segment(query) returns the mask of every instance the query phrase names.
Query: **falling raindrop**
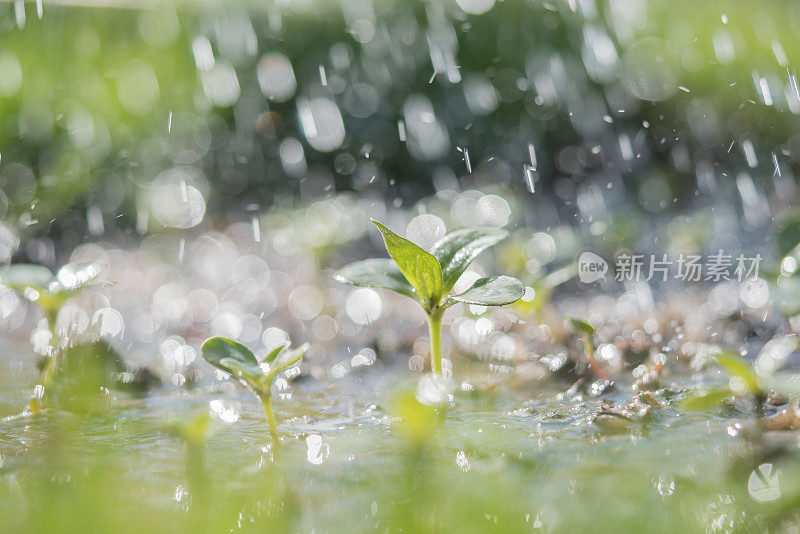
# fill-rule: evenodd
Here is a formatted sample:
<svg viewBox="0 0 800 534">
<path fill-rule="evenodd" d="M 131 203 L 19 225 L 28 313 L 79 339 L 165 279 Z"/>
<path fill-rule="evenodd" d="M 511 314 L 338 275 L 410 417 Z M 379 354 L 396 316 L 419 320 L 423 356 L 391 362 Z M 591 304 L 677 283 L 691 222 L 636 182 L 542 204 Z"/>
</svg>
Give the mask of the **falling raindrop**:
<svg viewBox="0 0 800 534">
<path fill-rule="evenodd" d="M 26 23 L 25 0 L 14 0 L 14 12 L 16 25 L 19 30 L 24 29 Z"/>
</svg>

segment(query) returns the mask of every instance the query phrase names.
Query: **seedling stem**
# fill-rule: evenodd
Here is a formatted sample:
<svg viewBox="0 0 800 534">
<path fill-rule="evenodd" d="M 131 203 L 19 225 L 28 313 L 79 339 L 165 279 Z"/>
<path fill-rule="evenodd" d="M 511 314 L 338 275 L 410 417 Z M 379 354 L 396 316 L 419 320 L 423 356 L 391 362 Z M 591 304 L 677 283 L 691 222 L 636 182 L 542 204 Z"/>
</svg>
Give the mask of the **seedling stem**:
<svg viewBox="0 0 800 534">
<path fill-rule="evenodd" d="M 441 338 L 442 320 L 444 309 L 436 308 L 428 316 L 428 323 L 430 339 L 431 367 L 434 374 L 442 375 Z"/>
</svg>

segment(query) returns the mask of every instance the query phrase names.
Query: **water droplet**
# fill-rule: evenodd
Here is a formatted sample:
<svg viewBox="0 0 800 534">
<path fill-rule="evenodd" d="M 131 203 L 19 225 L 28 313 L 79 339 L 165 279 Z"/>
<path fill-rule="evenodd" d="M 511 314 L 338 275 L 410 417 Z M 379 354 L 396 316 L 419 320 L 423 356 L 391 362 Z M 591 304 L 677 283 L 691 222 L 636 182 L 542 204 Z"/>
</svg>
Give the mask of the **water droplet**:
<svg viewBox="0 0 800 534">
<path fill-rule="evenodd" d="M 312 434 L 306 437 L 307 453 L 307 461 L 312 464 L 320 466 L 329 455 L 329 446 L 323 442 L 322 436 L 318 434 Z"/>
<path fill-rule="evenodd" d="M 421 404 L 433 406 L 441 405 L 449 401 L 450 396 L 455 388 L 451 380 L 437 374 L 430 373 L 425 375 L 420 379 L 416 392 L 416 398 Z"/>
</svg>

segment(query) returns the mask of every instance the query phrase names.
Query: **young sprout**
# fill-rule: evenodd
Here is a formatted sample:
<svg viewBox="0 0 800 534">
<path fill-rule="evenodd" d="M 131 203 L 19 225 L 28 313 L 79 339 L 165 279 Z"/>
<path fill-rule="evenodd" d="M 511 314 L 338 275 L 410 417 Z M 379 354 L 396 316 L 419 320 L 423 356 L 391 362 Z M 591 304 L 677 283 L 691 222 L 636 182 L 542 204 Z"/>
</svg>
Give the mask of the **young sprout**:
<svg viewBox="0 0 800 534">
<path fill-rule="evenodd" d="M 521 281 L 509 276 L 497 276 L 478 279 L 469 289 L 457 295 L 451 294 L 453 287 L 472 261 L 483 251 L 499 242 L 508 235 L 506 231 L 494 229 L 463 229 L 446 235 L 428 252 L 412 242 L 399 236 L 377 221 L 371 220 L 380 231 L 391 259 L 368 259 L 350 264 L 336 273 L 335 280 L 357 286 L 389 289 L 416 300 L 427 314 L 430 338 L 431 367 L 434 374 L 442 375 L 441 352 L 441 333 L 442 319 L 445 309 L 459 302 L 484 306 L 501 306 L 515 302 L 525 293 Z"/>
<path fill-rule="evenodd" d="M 26 299 L 37 304 L 42 310 L 47 320 L 51 335 L 52 350 L 47 354 L 40 373 L 40 377 L 30 402 L 31 412 L 36 413 L 41 409 L 43 397 L 58 370 L 59 362 L 63 349 L 57 341 L 56 320 L 60 309 L 68 299 L 83 290 L 99 285 L 97 279 L 100 269 L 93 263 L 81 266 L 70 264 L 63 266 L 55 276 L 47 267 L 31 264 L 16 264 L 9 266 L 7 270 L 0 275 L 0 284 L 18 292 Z"/>
<path fill-rule="evenodd" d="M 307 343 L 296 349 L 289 349 L 289 343 L 280 345 L 274 349 L 260 362 L 247 347 L 235 341 L 222 337 L 214 337 L 206 340 L 202 347 L 203 357 L 214 366 L 235 378 L 250 388 L 261 400 L 265 413 L 273 445 L 273 453 L 275 455 L 280 442 L 276 423 L 271 404 L 271 388 L 274 381 L 280 373 L 299 362 L 309 347 Z"/>
<path fill-rule="evenodd" d="M 528 284 L 532 290 L 531 299 L 526 296 L 512 305 L 521 316 L 532 314 L 541 321 L 545 320 L 544 313 L 550 301 L 550 297 L 556 288 L 574 278 L 577 273 L 577 265 L 573 263 L 560 268 L 542 277 L 535 279 L 532 283 Z"/>
<path fill-rule="evenodd" d="M 394 400 L 394 411 L 398 418 L 397 427 L 411 449 L 417 451 L 429 445 L 437 425 L 437 412 L 433 407 L 419 402 L 412 390 L 398 394 Z"/>
<path fill-rule="evenodd" d="M 725 351 L 714 356 L 715 363 L 732 379 L 727 383 L 703 392 L 694 392 L 682 402 L 682 407 L 687 410 L 700 411 L 711 409 L 732 396 L 747 394 L 752 395 L 758 418 L 763 417 L 763 405 L 767 397 L 765 390 L 753 366 L 738 354 L 729 351 Z"/>
<path fill-rule="evenodd" d="M 210 415 L 206 412 L 195 416 L 188 420 L 179 420 L 173 421 L 162 427 L 165 432 L 182 441 L 186 447 L 186 474 L 188 479 L 191 498 L 191 515 L 193 532 L 204 532 L 208 517 L 208 508 L 211 501 L 209 483 L 204 464 L 203 451 L 207 438 L 211 421 Z"/>
<path fill-rule="evenodd" d="M 55 323 L 59 310 L 68 299 L 83 290 L 100 285 L 96 278 L 101 271 L 93 262 L 86 265 L 68 264 L 62 267 L 55 276 L 48 268 L 41 265 L 29 264 L 13 264 L 4 272 L 0 276 L 0 284 L 18 292 L 26 299 L 37 304 L 42 310 L 46 316 L 51 333 L 55 335 Z"/>
<path fill-rule="evenodd" d="M 586 358 L 589 365 L 593 372 L 602 380 L 610 380 L 609 376 L 600 365 L 595 356 L 596 348 L 593 339 L 595 331 L 593 327 L 587 322 L 574 317 L 569 317 L 568 320 L 576 331 L 584 336 L 584 349 Z"/>
</svg>

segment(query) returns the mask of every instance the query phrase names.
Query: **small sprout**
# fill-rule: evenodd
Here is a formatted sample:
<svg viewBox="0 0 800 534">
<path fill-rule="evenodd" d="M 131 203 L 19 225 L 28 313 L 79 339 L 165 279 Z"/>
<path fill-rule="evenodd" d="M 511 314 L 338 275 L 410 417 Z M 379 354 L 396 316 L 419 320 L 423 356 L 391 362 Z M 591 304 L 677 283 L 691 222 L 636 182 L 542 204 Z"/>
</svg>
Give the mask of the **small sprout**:
<svg viewBox="0 0 800 534">
<path fill-rule="evenodd" d="M 209 432 L 211 418 L 208 412 L 203 412 L 188 420 L 174 420 L 162 427 L 163 431 L 185 443 L 186 447 L 186 473 L 189 483 L 189 492 L 191 496 L 191 520 L 195 531 L 204 531 L 208 518 L 208 510 L 210 502 L 210 484 L 206 472 L 205 463 L 203 457 L 203 451 Z"/>
<path fill-rule="evenodd" d="M 50 386 L 53 377 L 57 372 L 64 351 L 56 341 L 56 319 L 61 308 L 68 299 L 83 290 L 100 285 L 97 280 L 100 270 L 96 264 L 91 263 L 84 265 L 68 264 L 62 267 L 55 276 L 47 267 L 33 264 L 15 264 L 8 267 L 0 276 L 0 284 L 18 292 L 26 299 L 37 304 L 46 316 L 53 341 L 53 348 L 46 357 L 34 393 L 29 402 L 31 412 L 38 413 L 43 407 L 43 396 Z"/>
<path fill-rule="evenodd" d="M 781 217 L 775 224 L 773 230 L 773 240 L 779 259 L 796 253 L 800 248 L 800 210 L 794 209 Z"/>
<path fill-rule="evenodd" d="M 731 379 L 727 384 L 702 392 L 694 392 L 684 400 L 681 405 L 684 409 L 694 411 L 704 411 L 714 408 L 724 401 L 732 396 L 752 395 L 755 403 L 755 407 L 759 418 L 763 417 L 763 405 L 766 400 L 766 393 L 752 365 L 740 355 L 729 351 L 724 351 L 714 357 L 715 362 Z M 731 388 L 735 378 L 741 384 L 742 388 Z"/>
<path fill-rule="evenodd" d="M 525 296 L 514 304 L 514 308 L 522 315 L 527 315 L 531 313 L 536 317 L 542 319 L 545 310 L 550 300 L 551 295 L 556 288 L 574 278 L 577 273 L 577 264 L 572 263 L 558 269 L 546 275 L 536 279 L 529 285 L 532 293 L 529 297 Z"/>
<path fill-rule="evenodd" d="M 741 356 L 735 353 L 728 351 L 715 355 L 715 362 L 731 377 L 738 377 L 742 382 L 747 392 L 754 395 L 760 396 L 764 394 L 757 375 L 752 365 Z"/>
<path fill-rule="evenodd" d="M 68 299 L 83 290 L 100 285 L 97 279 L 101 269 L 93 263 L 83 265 L 67 264 L 61 268 L 55 276 L 47 267 L 33 264 L 16 264 L 9 266 L 7 270 L 0 275 L 0 284 L 18 292 L 27 299 L 38 304 L 47 317 L 49 329 L 55 334 L 55 320 L 60 309 Z"/>
<path fill-rule="evenodd" d="M 206 412 L 202 412 L 191 419 L 187 421 L 183 419 L 171 421 L 163 427 L 164 431 L 174 437 L 179 439 L 185 443 L 190 447 L 198 447 L 204 445 L 211 421 L 211 416 Z"/>
<path fill-rule="evenodd" d="M 593 337 L 596 330 L 589 323 L 580 319 L 573 317 L 569 317 L 568 319 L 572 326 L 578 333 L 583 335 L 584 339 L 584 345 L 585 355 L 588 363 L 593 372 L 601 379 L 606 381 L 610 380 L 608 374 L 604 371 L 595 357 L 595 352 L 596 348 L 594 344 Z"/>
<path fill-rule="evenodd" d="M 590 337 L 594 335 L 595 331 L 593 327 L 587 322 L 577 318 L 573 317 L 569 317 L 568 319 L 571 324 L 575 329 L 576 331 L 581 332 L 585 334 Z"/>
<path fill-rule="evenodd" d="M 727 385 L 721 386 L 702 391 L 694 391 L 686 398 L 681 402 L 681 406 L 684 410 L 691 411 L 706 411 L 714 409 L 720 404 L 731 397 L 733 394 Z"/>
<path fill-rule="evenodd" d="M 420 403 L 412 390 L 397 395 L 393 404 L 393 410 L 398 418 L 397 426 L 411 447 L 416 449 L 427 445 L 431 438 L 437 425 L 436 408 Z"/>
<path fill-rule="evenodd" d="M 472 261 L 483 251 L 499 242 L 508 235 L 506 231 L 494 229 L 463 229 L 446 235 L 428 252 L 412 242 L 399 236 L 377 221 L 372 220 L 383 236 L 385 245 L 391 259 L 368 259 L 350 264 L 336 273 L 335 279 L 340 282 L 358 286 L 388 289 L 416 300 L 427 314 L 430 338 L 432 372 L 442 375 L 441 352 L 441 333 L 442 319 L 445 309 L 459 302 L 485 306 L 500 306 L 513 303 L 521 298 L 524 293 L 524 287 L 520 281 L 510 276 L 496 276 L 478 279 L 469 289 L 459 294 L 451 294 L 453 287 Z"/>
<path fill-rule="evenodd" d="M 54 374 L 43 374 L 42 383 L 50 383 L 50 387 L 37 387 L 31 400 L 32 411 L 44 405 L 51 404 L 75 413 L 90 413 L 105 409 L 111 396 L 110 390 L 116 390 L 117 383 L 115 378 L 125 367 L 122 357 L 106 340 L 101 340 L 73 345 L 59 350 L 60 363 L 58 367 L 47 366 L 49 360 L 44 361 L 43 372 L 52 370 Z"/>
<path fill-rule="evenodd" d="M 274 455 L 280 443 L 277 427 L 271 405 L 271 392 L 272 384 L 279 374 L 299 362 L 309 347 L 307 343 L 296 349 L 289 349 L 288 343 L 280 345 L 273 350 L 260 362 L 247 347 L 235 341 L 222 337 L 214 337 L 206 340 L 202 347 L 203 357 L 211 364 L 248 386 L 259 398 L 263 405 L 272 440 Z"/>
</svg>

